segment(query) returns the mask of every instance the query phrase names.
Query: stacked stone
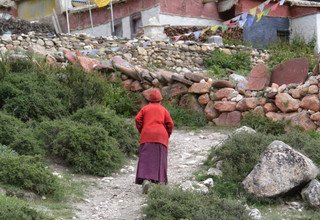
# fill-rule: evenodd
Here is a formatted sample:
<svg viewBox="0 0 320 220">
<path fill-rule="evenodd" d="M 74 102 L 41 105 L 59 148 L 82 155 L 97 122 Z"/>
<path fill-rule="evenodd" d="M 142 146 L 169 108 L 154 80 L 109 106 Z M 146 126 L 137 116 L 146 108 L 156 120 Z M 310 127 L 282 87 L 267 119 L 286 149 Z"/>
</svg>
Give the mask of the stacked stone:
<svg viewBox="0 0 320 220">
<path fill-rule="evenodd" d="M 97 38 L 86 35 L 55 35 L 30 32 L 27 34 L 7 34 L 0 36 L 0 53 L 3 54 L 10 50 L 23 51 L 30 51 L 38 53 L 42 55 L 49 55 L 56 58 L 58 62 L 65 62 L 66 60 L 61 59 L 61 53 L 66 50 L 74 51 L 79 50 L 82 55 L 86 55 L 98 59 L 108 60 L 117 55 L 119 55 L 134 65 L 139 65 L 150 68 L 164 67 L 169 70 L 179 73 L 204 72 L 204 60 L 211 56 L 212 50 L 219 49 L 228 54 L 232 54 L 239 50 L 250 51 L 253 65 L 257 63 L 263 63 L 268 57 L 268 53 L 264 51 L 254 49 L 241 46 L 218 46 L 214 43 L 210 43 L 182 42 L 174 43 L 162 41 L 153 42 L 146 39 L 125 40 L 114 37 L 101 37 Z"/>
</svg>

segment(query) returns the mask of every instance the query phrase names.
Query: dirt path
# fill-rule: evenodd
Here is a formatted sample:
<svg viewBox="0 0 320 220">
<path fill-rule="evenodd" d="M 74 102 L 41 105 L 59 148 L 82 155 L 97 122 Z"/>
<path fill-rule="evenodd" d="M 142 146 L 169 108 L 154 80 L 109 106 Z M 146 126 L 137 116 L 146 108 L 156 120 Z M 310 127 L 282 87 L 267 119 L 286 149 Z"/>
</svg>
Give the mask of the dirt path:
<svg viewBox="0 0 320 220">
<path fill-rule="evenodd" d="M 89 220 L 104 220 L 108 219 L 117 220 L 124 220 L 139 219 L 141 215 L 140 211 L 145 201 L 145 196 L 141 192 L 141 186 L 134 184 L 136 165 L 137 160 L 131 160 L 120 172 L 120 173 L 111 177 L 97 178 L 91 178 L 94 184 L 88 191 L 86 201 L 75 206 L 77 216 L 73 219 Z M 169 147 L 168 174 L 169 184 L 178 184 L 186 180 L 191 178 L 193 173 L 200 164 L 206 159 L 209 149 L 219 143 L 228 136 L 225 134 L 208 130 L 191 131 L 175 130 L 171 137 Z"/>
</svg>

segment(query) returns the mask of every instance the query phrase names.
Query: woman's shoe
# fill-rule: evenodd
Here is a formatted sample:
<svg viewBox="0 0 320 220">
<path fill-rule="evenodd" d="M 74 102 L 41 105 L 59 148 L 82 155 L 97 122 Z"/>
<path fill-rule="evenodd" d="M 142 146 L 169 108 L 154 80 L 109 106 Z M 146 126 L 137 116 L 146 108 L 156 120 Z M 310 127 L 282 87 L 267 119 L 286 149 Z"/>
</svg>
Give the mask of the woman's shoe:
<svg viewBox="0 0 320 220">
<path fill-rule="evenodd" d="M 144 180 L 142 184 L 142 192 L 143 194 L 147 194 L 149 190 L 151 182 L 150 184 L 150 181 L 146 180 Z"/>
</svg>

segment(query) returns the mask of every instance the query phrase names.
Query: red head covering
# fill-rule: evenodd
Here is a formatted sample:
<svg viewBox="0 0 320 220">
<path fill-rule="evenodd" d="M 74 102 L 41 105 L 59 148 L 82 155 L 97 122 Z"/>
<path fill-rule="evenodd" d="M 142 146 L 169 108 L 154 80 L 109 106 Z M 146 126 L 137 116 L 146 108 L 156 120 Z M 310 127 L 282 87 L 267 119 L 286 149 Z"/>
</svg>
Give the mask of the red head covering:
<svg viewBox="0 0 320 220">
<path fill-rule="evenodd" d="M 157 89 L 152 89 L 152 91 L 150 91 L 150 95 L 147 97 L 145 98 L 150 102 L 159 102 L 163 99 L 161 94 L 159 90 Z"/>
</svg>

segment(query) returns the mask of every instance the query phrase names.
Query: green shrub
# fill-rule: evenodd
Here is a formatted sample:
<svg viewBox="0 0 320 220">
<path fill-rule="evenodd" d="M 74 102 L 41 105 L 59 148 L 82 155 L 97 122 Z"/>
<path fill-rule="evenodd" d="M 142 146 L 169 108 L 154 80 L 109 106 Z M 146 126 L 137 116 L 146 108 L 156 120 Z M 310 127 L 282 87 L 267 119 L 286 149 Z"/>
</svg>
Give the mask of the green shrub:
<svg viewBox="0 0 320 220">
<path fill-rule="evenodd" d="M 61 86 L 54 76 L 40 71 L 36 72 L 29 72 L 25 69 L 24 72 L 6 74 L 3 80 L 0 81 L 0 107 L 9 113 L 24 121 L 33 120 L 41 120 L 44 118 L 55 119 L 68 114 L 68 108 L 69 98 L 67 90 Z"/>
<path fill-rule="evenodd" d="M 111 109 L 116 111 L 116 113 L 125 116 L 130 116 L 135 115 L 139 111 L 140 105 L 143 99 L 141 95 L 139 93 L 135 93 L 128 91 L 124 89 L 120 82 L 108 82 L 106 85 L 106 105 Z"/>
<path fill-rule="evenodd" d="M 60 71 L 57 75 L 59 80 L 62 84 L 70 89 L 71 96 L 70 103 L 70 112 L 73 112 L 88 105 L 99 104 L 104 104 L 106 100 L 105 93 L 106 92 L 105 85 L 106 81 L 102 76 L 95 74 L 86 72 L 82 69 L 77 66 L 72 65 L 68 65 L 66 69 Z"/>
<path fill-rule="evenodd" d="M 5 155 L 9 154 L 10 155 L 17 155 L 17 152 L 16 152 L 10 148 L 4 145 L 0 144 L 0 155 Z"/>
<path fill-rule="evenodd" d="M 277 65 L 286 60 L 294 58 L 298 58 L 305 57 L 308 59 L 309 63 L 309 71 L 312 71 L 316 63 L 316 57 L 314 54 L 315 41 L 311 41 L 310 43 L 306 43 L 303 39 L 295 38 L 291 43 L 287 42 L 283 42 L 276 44 L 271 45 L 268 49 L 269 49 L 271 55 L 269 60 L 268 61 L 268 67 L 273 68 Z"/>
<path fill-rule="evenodd" d="M 56 176 L 53 176 L 49 169 L 45 168 L 45 165 L 40 157 L 25 156 L 21 156 L 10 153 L 4 153 L 0 155 L 0 183 L 12 185 L 26 190 L 30 190 L 38 194 L 43 195 L 52 195 L 55 193 L 59 186 Z"/>
<path fill-rule="evenodd" d="M 165 101 L 164 105 L 169 112 L 174 122 L 176 128 L 177 127 L 181 127 L 185 126 L 192 127 L 202 127 L 206 125 L 207 121 L 203 113 L 202 112 L 198 112 L 194 110 L 188 110 L 170 103 Z"/>
<path fill-rule="evenodd" d="M 145 215 L 144 219 L 160 219 L 164 220 L 185 219 L 192 219 L 197 220 L 208 219 L 235 220 L 248 219 L 248 216 L 243 205 L 236 201 L 223 199 L 220 199 L 216 196 L 212 194 L 206 195 L 195 193 L 182 191 L 181 189 L 162 187 L 157 187 L 148 194 L 147 202 L 148 206 L 143 211 Z"/>
<path fill-rule="evenodd" d="M 13 140 L 9 145 L 10 148 L 14 150 L 21 155 L 45 155 L 45 151 L 41 146 L 41 144 L 35 135 L 33 131 L 33 129 L 24 129 L 19 132 L 19 133 L 15 135 Z"/>
<path fill-rule="evenodd" d="M 139 144 L 139 137 L 135 127 L 132 120 L 129 121 L 117 115 L 114 111 L 109 109 L 102 106 L 89 106 L 79 110 L 74 114 L 71 117 L 72 120 L 88 125 L 99 125 L 103 127 L 108 132 L 110 136 L 116 139 L 122 152 L 129 155 L 133 153 L 137 153 L 137 151 Z"/>
<path fill-rule="evenodd" d="M 0 220 L 47 220 L 52 219 L 44 214 L 32 209 L 28 206 L 28 204 L 23 201 L 16 198 L 9 197 L 0 195 Z"/>
<path fill-rule="evenodd" d="M 230 69 L 238 72 L 245 75 L 250 71 L 251 67 L 251 57 L 249 53 L 244 51 L 238 51 L 231 55 L 229 55 L 219 50 L 214 50 L 210 58 L 205 61 L 205 64 L 210 73 L 218 77 L 222 77 L 226 76 L 227 72 L 226 68 L 227 69 Z"/>
<path fill-rule="evenodd" d="M 274 122 L 274 121 L 266 117 L 262 116 L 259 114 L 252 112 L 250 112 L 245 115 L 241 121 L 241 125 L 243 126 L 247 126 L 252 128 L 258 132 L 269 134 L 277 135 L 285 133 L 285 129 L 286 123 L 283 121 Z"/>
<path fill-rule="evenodd" d="M 107 132 L 101 127 L 94 125 L 90 126 L 67 120 L 58 120 L 56 121 L 42 122 L 38 129 L 38 137 L 42 140 L 50 155 L 63 159 L 66 163 L 72 167 L 75 172 L 80 173 L 92 174 L 102 176 L 108 175 L 121 166 L 123 158 L 123 153 L 119 150 L 117 141 L 113 138 L 109 136 Z"/>
<path fill-rule="evenodd" d="M 20 131 L 26 128 L 25 124 L 16 118 L 5 113 L 1 111 L 0 112 L 0 144 L 7 145 L 8 145 L 14 141 L 16 135 L 18 135 Z"/>
</svg>

